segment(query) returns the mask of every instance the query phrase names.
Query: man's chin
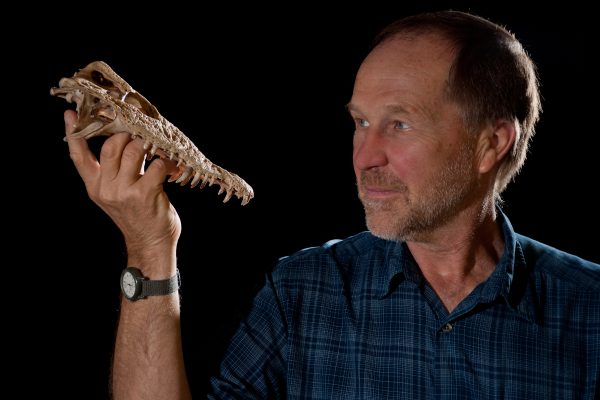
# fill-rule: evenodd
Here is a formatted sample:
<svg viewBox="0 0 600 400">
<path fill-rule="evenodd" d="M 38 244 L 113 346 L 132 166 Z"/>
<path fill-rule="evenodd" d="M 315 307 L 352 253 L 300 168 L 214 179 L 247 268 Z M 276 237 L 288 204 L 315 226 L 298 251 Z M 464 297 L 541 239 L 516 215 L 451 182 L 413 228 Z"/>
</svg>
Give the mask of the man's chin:
<svg viewBox="0 0 600 400">
<path fill-rule="evenodd" d="M 402 235 L 400 234 L 397 220 L 393 216 L 388 213 L 379 211 L 377 212 L 366 212 L 366 225 L 370 232 L 375 236 L 385 240 L 391 240 L 395 241 L 400 240 Z"/>
</svg>

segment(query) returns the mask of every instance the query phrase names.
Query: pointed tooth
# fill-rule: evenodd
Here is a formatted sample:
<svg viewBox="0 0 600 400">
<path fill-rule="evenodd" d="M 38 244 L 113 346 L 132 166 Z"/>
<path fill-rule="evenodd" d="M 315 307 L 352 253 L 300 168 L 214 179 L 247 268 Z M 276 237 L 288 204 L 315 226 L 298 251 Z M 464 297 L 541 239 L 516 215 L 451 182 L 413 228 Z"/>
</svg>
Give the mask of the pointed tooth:
<svg viewBox="0 0 600 400">
<path fill-rule="evenodd" d="M 202 183 L 201 183 L 199 188 L 202 189 L 206 186 L 208 182 L 206 177 L 205 175 L 202 179 Z"/>
<path fill-rule="evenodd" d="M 218 194 L 219 195 L 221 195 L 224 191 L 225 193 L 225 190 L 224 185 L 219 185 L 220 187 Z"/>
<path fill-rule="evenodd" d="M 184 162 L 183 158 L 180 158 L 177 163 L 177 167 L 180 167 Z"/>
<path fill-rule="evenodd" d="M 173 151 L 171 151 L 169 155 L 169 159 L 172 160 L 173 160 L 175 156 L 175 152 Z"/>
<path fill-rule="evenodd" d="M 200 172 L 195 172 L 193 179 L 191 183 L 191 187 L 194 188 L 198 183 L 199 182 L 202 175 Z"/>
<path fill-rule="evenodd" d="M 223 201 L 223 203 L 225 203 L 229 201 L 231 199 L 233 192 L 232 190 L 228 190 L 226 195 Z"/>
<path fill-rule="evenodd" d="M 185 186 L 186 185 L 190 182 L 193 177 L 194 176 L 190 174 L 183 182 L 182 180 L 181 186 Z"/>
<path fill-rule="evenodd" d="M 178 171 L 170 176 L 168 179 L 169 184 L 170 183 L 176 181 L 181 175 L 183 171 L 181 170 Z"/>
<path fill-rule="evenodd" d="M 243 206 L 247 204 L 248 204 L 249 200 L 249 199 L 247 194 L 244 194 L 243 199 L 241 205 Z"/>
<path fill-rule="evenodd" d="M 150 152 L 151 155 L 154 156 L 158 148 L 159 147 L 155 144 L 153 144 L 151 149 Z"/>
<path fill-rule="evenodd" d="M 143 150 L 148 150 L 150 148 L 151 144 L 152 143 L 148 140 L 146 140 L 143 147 L 145 149 Z"/>
<path fill-rule="evenodd" d="M 210 177 L 209 180 L 209 187 L 213 185 L 215 181 L 215 177 L 214 175 Z"/>
<path fill-rule="evenodd" d="M 181 175 L 176 181 L 176 183 L 181 183 L 185 181 L 190 175 L 192 171 L 192 169 L 191 167 L 187 167 Z"/>
</svg>

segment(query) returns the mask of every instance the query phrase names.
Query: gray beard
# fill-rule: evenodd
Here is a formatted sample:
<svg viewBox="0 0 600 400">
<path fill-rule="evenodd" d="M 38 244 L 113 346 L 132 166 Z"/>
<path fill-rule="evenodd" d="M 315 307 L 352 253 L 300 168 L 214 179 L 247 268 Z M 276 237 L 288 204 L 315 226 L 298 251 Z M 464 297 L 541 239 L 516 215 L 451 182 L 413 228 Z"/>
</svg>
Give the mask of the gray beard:
<svg viewBox="0 0 600 400">
<path fill-rule="evenodd" d="M 458 212 L 466 206 L 478 187 L 478 182 L 470 168 L 474 149 L 465 148 L 458 154 L 456 159 L 446 168 L 442 169 L 439 175 L 432 181 L 423 186 L 424 190 L 416 197 L 412 195 L 408 187 L 395 176 L 384 170 L 377 170 L 363 171 L 360 177 L 360 185 L 374 184 L 381 186 L 398 190 L 401 196 L 393 200 L 385 201 L 370 200 L 361 198 L 365 213 L 367 228 L 376 236 L 386 240 L 397 241 L 425 241 L 437 229 L 443 226 L 456 216 Z"/>
</svg>

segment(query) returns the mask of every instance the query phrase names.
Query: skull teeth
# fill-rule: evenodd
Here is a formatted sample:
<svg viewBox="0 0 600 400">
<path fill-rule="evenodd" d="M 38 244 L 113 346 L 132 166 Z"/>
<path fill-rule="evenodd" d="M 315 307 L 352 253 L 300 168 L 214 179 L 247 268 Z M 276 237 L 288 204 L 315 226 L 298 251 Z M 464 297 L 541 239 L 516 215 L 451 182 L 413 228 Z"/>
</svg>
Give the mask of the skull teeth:
<svg viewBox="0 0 600 400">
<path fill-rule="evenodd" d="M 202 176 L 203 175 L 199 172 L 195 172 L 193 179 L 191 183 L 191 187 L 193 188 L 197 185 L 200 180 Z"/>
<path fill-rule="evenodd" d="M 182 185 L 186 184 L 184 182 L 190 177 L 192 170 L 192 168 L 191 167 L 187 167 L 181 175 L 175 182 L 177 183 L 181 183 Z"/>
</svg>

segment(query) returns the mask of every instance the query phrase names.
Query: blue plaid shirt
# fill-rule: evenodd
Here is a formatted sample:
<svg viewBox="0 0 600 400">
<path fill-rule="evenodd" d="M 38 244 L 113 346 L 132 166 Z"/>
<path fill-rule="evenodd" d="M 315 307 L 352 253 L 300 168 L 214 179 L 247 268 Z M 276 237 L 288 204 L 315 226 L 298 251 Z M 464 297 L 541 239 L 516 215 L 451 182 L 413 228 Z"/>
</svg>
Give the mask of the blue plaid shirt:
<svg viewBox="0 0 600 400">
<path fill-rule="evenodd" d="M 424 278 L 405 244 L 378 239 L 367 232 L 317 248 L 307 249 L 281 260 L 256 298 L 249 314 L 232 340 L 218 376 L 213 378 L 210 399 L 403 399 L 600 399 L 600 265 L 588 262 L 515 233 L 506 217 L 500 211 L 499 218 L 505 241 L 505 249 L 495 271 L 449 314 Z"/>
</svg>

